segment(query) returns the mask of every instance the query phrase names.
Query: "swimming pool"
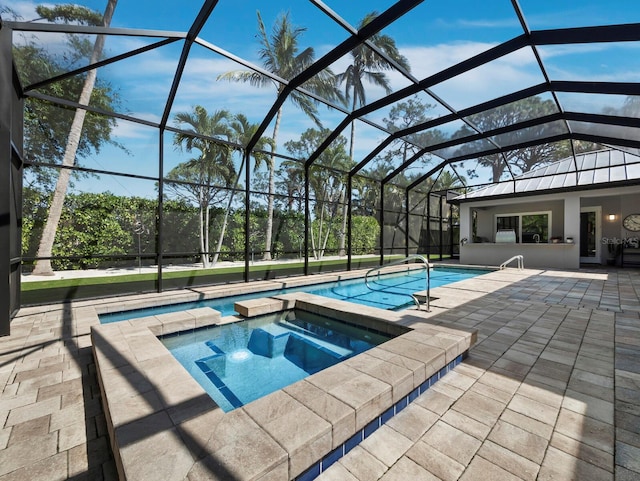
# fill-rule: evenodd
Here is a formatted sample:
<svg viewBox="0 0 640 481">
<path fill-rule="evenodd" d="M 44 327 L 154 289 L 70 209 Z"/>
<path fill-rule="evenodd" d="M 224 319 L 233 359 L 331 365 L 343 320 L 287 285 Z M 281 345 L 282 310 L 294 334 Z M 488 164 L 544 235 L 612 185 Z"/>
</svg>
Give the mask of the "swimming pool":
<svg viewBox="0 0 640 481">
<path fill-rule="evenodd" d="M 398 310 L 414 304 L 410 295 L 416 292 L 424 291 L 426 287 L 425 282 L 424 269 L 392 274 L 388 274 L 373 278 L 374 292 L 367 287 L 363 278 L 311 285 L 307 286 L 268 291 L 183 303 L 111 313 L 100 314 L 99 319 L 102 324 L 201 307 L 209 307 L 220 312 L 222 316 L 236 315 L 234 308 L 235 302 L 289 292 L 304 292 L 389 310 Z M 471 278 L 491 271 L 486 269 L 447 267 L 436 266 L 431 272 L 431 288 L 436 287 Z M 380 292 L 384 288 L 387 292 Z"/>
<path fill-rule="evenodd" d="M 232 410 L 295 382 L 384 342 L 392 337 L 373 330 L 351 325 L 332 319 L 303 311 L 294 310 L 251 319 L 221 326 L 217 326 L 160 337 L 161 341 L 175 357 L 225 412 Z"/>
</svg>

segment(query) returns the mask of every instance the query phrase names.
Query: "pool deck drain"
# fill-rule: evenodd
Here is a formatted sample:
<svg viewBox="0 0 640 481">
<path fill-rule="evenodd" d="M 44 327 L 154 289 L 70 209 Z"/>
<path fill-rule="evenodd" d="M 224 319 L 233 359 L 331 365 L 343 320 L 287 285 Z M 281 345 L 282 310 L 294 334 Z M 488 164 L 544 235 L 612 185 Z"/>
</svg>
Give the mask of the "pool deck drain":
<svg viewBox="0 0 640 481">
<path fill-rule="evenodd" d="M 609 269 L 571 271 L 510 269 L 436 289 L 434 311 L 427 316 L 430 323 L 478 330 L 479 338 L 468 359 L 321 475 L 319 481 L 434 479 L 594 479 L 626 481 L 640 477 L 640 272 L 636 269 Z M 90 340 L 90 328 L 98 323 L 97 312 L 121 310 L 128 305 L 146 306 L 181 299 L 228 295 L 230 288 L 252 289 L 282 287 L 279 281 L 266 281 L 244 286 L 221 286 L 174 292 L 23 308 L 12 324 L 12 335 L 0 340 L 0 481 L 70 479 L 112 480 L 118 477 L 110 450 Z M 141 415 L 134 419 L 154 426 L 160 450 L 163 438 L 182 437 L 194 445 L 204 442 L 196 425 L 181 433 L 157 417 Z M 216 466 L 202 465 L 199 473 L 192 472 L 188 480 L 217 479 Z M 261 454 L 271 445 L 241 444 L 226 454 L 231 458 L 256 447 Z M 133 398 L 147 392 L 143 376 L 132 385 L 123 385 Z M 146 440 L 146 431 L 131 430 L 127 445 L 129 449 Z M 248 433 L 246 416 L 225 427 Z M 162 478 L 150 470 L 140 480 Z"/>
</svg>

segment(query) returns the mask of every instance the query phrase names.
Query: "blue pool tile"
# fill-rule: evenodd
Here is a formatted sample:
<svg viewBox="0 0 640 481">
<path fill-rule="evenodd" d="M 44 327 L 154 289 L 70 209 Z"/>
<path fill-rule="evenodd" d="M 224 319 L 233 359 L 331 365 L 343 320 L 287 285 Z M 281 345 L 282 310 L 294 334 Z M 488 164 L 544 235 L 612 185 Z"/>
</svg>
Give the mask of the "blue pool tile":
<svg viewBox="0 0 640 481">
<path fill-rule="evenodd" d="M 415 389 L 409 393 L 408 398 L 408 402 L 410 403 L 412 402 L 419 396 L 420 392 L 420 388 L 417 388 Z"/>
<path fill-rule="evenodd" d="M 320 462 L 317 462 L 297 477 L 296 476 L 296 481 L 311 481 L 318 477 L 321 471 L 320 466 Z"/>
<path fill-rule="evenodd" d="M 419 393 L 422 394 L 428 390 L 431 384 L 429 379 L 426 379 L 419 387 Z"/>
<path fill-rule="evenodd" d="M 374 432 L 380 427 L 380 417 L 378 417 L 365 426 L 364 431 L 364 438 L 366 438 L 372 434 Z"/>
<path fill-rule="evenodd" d="M 206 373 L 208 378 L 212 381 L 216 388 L 220 390 L 224 387 L 225 387 L 225 383 L 217 376 L 212 372 L 207 372 L 209 373 Z"/>
<path fill-rule="evenodd" d="M 202 360 L 198 360 L 194 362 L 196 363 L 196 365 L 206 374 L 211 371 L 211 369 L 209 365 L 205 362 Z"/>
<path fill-rule="evenodd" d="M 208 371 L 204 373 L 210 381 L 211 381 L 218 390 L 220 390 L 225 387 L 226 387 L 225 383 L 212 371 Z"/>
<path fill-rule="evenodd" d="M 223 387 L 219 389 L 220 393 L 231 403 L 234 408 L 237 408 L 243 406 L 243 404 L 229 388 L 225 385 Z"/>
<path fill-rule="evenodd" d="M 219 355 L 224 355 L 224 352 L 212 341 L 206 341 L 205 344 L 206 345 L 214 352 Z"/>
<path fill-rule="evenodd" d="M 395 404 L 395 410 L 396 414 L 400 412 L 402 410 L 407 407 L 408 403 L 408 397 L 405 396 L 399 401 Z"/>
<path fill-rule="evenodd" d="M 346 454 L 360 443 L 361 443 L 364 438 L 363 435 L 363 430 L 360 430 L 356 433 L 344 443 L 344 453 Z"/>
<path fill-rule="evenodd" d="M 380 417 L 381 424 L 384 424 L 390 419 L 394 416 L 395 412 L 394 406 L 393 406 L 383 413 Z"/>
<path fill-rule="evenodd" d="M 340 445 L 340 446 L 332 451 L 322 459 L 321 468 L 322 471 L 326 470 L 343 456 L 344 450 L 344 445 Z"/>
</svg>

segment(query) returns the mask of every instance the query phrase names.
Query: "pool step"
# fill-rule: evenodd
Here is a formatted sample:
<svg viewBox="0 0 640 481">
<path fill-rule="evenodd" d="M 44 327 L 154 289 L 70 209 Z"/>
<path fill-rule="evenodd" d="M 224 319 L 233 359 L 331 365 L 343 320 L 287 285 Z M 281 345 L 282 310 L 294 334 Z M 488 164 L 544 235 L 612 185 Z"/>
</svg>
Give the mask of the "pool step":
<svg viewBox="0 0 640 481">
<path fill-rule="evenodd" d="M 295 306 L 295 301 L 291 301 L 273 298 L 260 298 L 236 302 L 234 305 L 234 310 L 244 317 L 252 317 L 291 309 Z"/>
<path fill-rule="evenodd" d="M 427 292 L 423 290 L 423 291 L 416 292 L 413 294 L 416 299 L 422 304 L 426 303 L 427 299 Z M 428 298 L 432 301 L 436 300 L 439 298 L 432 295 Z"/>
</svg>

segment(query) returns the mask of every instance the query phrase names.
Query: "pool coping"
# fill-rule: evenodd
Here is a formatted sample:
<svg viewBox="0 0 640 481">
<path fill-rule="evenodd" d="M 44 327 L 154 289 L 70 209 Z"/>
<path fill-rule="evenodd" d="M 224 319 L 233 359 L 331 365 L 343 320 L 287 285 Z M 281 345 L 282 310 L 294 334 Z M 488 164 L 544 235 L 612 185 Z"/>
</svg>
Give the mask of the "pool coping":
<svg viewBox="0 0 640 481">
<path fill-rule="evenodd" d="M 313 285 L 364 278 L 368 269 L 359 269 L 352 271 L 316 274 L 310 276 L 276 279 L 229 284 L 196 286 L 184 289 L 155 293 L 129 294 L 117 297 L 75 301 L 74 304 L 79 306 L 90 305 L 98 316 L 118 312 L 124 312 L 156 307 L 200 301 L 212 300 L 225 297 L 249 294 L 267 293 L 271 291 L 290 288 L 304 287 Z M 488 273 L 499 269 L 491 266 L 482 266 L 451 264 L 436 264 L 436 268 L 458 269 L 465 270 L 482 270 Z M 405 270 L 407 265 L 389 266 L 387 273 Z M 420 265 L 416 264 L 416 270 Z"/>
<path fill-rule="evenodd" d="M 461 358 L 475 342 L 478 333 L 433 324 L 413 311 L 394 313 L 305 293 L 290 293 L 244 302 L 248 315 L 282 310 L 299 309 L 331 317 L 337 316 L 356 324 L 365 320 L 383 332 L 403 330 L 407 332 L 368 351 L 228 413 L 224 413 L 161 343 L 157 336 L 238 320 L 239 316 L 222 317 L 213 309 L 201 308 L 94 326 L 91 330 L 93 349 L 111 445 L 120 479 L 140 480 L 197 478 L 250 480 L 311 479 L 324 460 L 333 459 L 395 412 L 429 386 L 433 379 Z"/>
</svg>

